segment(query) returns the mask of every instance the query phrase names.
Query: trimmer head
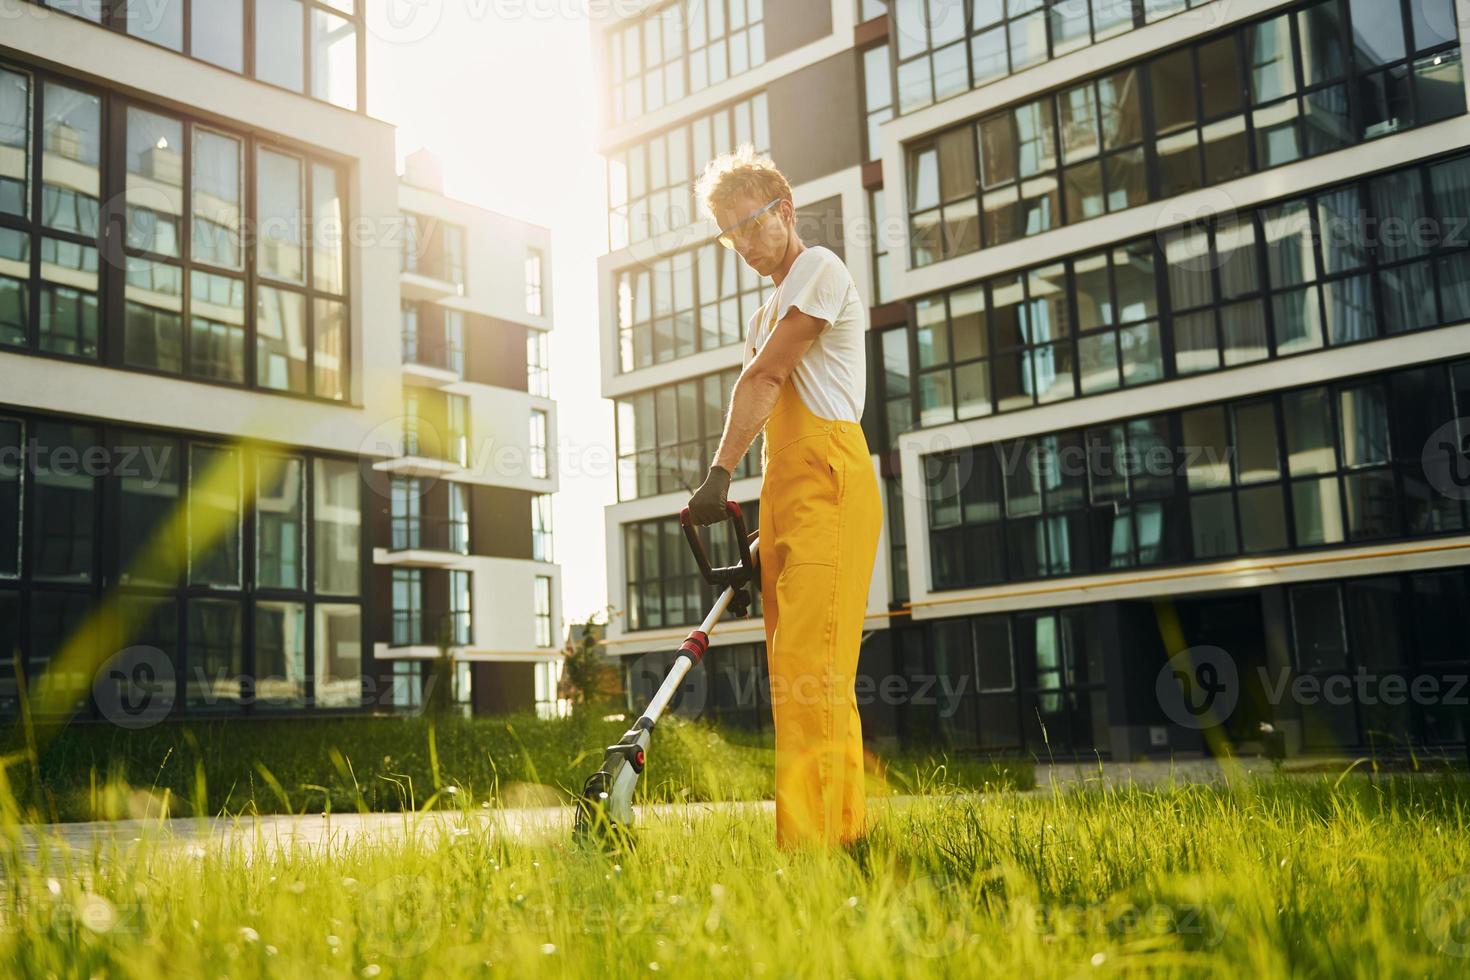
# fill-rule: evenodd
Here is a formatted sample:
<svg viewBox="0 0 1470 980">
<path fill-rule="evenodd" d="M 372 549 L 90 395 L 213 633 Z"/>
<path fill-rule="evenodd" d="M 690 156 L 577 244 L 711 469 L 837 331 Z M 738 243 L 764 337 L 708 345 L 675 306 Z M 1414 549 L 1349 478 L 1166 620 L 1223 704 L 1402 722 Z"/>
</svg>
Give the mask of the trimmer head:
<svg viewBox="0 0 1470 980">
<path fill-rule="evenodd" d="M 573 840 L 609 852 L 631 850 L 637 845 L 632 826 L 632 802 L 638 780 L 644 768 L 653 724 L 647 717 L 643 717 L 615 744 L 607 747 L 602 766 L 588 778 L 577 801 Z"/>
</svg>

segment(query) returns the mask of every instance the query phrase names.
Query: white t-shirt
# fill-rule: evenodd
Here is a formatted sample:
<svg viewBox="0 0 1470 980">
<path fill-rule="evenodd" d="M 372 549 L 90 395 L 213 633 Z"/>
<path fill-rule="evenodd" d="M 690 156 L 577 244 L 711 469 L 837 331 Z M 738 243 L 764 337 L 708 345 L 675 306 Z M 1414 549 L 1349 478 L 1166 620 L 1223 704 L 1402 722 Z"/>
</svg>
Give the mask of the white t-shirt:
<svg viewBox="0 0 1470 980">
<path fill-rule="evenodd" d="M 793 384 L 806 406 L 816 417 L 859 422 L 864 407 L 866 383 L 865 352 L 867 313 L 850 273 L 837 255 L 825 246 L 809 246 L 795 259 L 786 278 L 748 324 L 743 363 L 747 366 L 766 340 L 773 325 L 778 325 L 793 307 L 827 323 L 792 373 Z"/>
</svg>

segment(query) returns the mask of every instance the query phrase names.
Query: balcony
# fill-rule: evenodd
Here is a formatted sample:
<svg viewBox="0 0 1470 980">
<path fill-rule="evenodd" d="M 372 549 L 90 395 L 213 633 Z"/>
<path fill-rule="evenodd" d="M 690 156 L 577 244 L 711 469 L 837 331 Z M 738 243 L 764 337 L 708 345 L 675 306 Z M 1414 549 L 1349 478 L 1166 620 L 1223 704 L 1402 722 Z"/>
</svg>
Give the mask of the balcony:
<svg viewBox="0 0 1470 980">
<path fill-rule="evenodd" d="M 421 334 L 405 332 L 402 338 L 402 360 L 404 368 L 404 380 L 408 383 L 438 388 L 464 379 L 464 352 L 461 345 Z"/>
<path fill-rule="evenodd" d="M 406 299 L 435 302 L 445 299 L 464 296 L 464 287 L 462 282 L 458 283 L 416 271 L 404 270 L 400 278 L 401 295 Z"/>
<path fill-rule="evenodd" d="M 416 417 L 410 416 L 405 419 L 403 447 L 405 456 L 445 463 L 462 468 L 468 465 L 468 434 L 451 429 L 443 430 L 433 424 L 423 423 Z"/>
<path fill-rule="evenodd" d="M 401 294 L 405 299 L 435 302 L 452 297 L 465 296 L 465 232 L 463 228 L 432 217 L 405 212 L 407 234 L 403 243 L 400 280 Z"/>
<path fill-rule="evenodd" d="M 469 554 L 469 529 L 467 521 L 442 518 L 412 517 L 393 517 L 389 547 L 376 556 L 377 563 L 402 567 L 447 568 L 456 566 L 462 557 Z"/>
<path fill-rule="evenodd" d="M 470 644 L 472 635 L 471 624 L 471 615 L 470 611 L 444 612 L 431 612 L 420 610 L 396 610 L 392 611 L 392 637 L 389 649 L 399 649 L 415 647 L 436 649 L 442 640 L 452 647 L 464 647 Z"/>
</svg>

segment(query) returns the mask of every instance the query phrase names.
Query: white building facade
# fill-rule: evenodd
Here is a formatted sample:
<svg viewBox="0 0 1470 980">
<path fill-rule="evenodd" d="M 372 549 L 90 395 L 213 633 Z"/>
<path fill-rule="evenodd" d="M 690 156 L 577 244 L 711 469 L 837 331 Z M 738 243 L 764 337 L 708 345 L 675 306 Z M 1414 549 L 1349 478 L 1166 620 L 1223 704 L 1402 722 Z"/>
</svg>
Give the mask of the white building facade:
<svg viewBox="0 0 1470 980">
<path fill-rule="evenodd" d="M 736 367 L 747 292 L 734 285 L 740 315 L 724 320 L 726 282 L 700 266 L 707 221 L 643 235 L 644 213 L 666 214 L 707 158 L 706 117 L 762 106 L 769 140 L 753 139 L 792 175 L 798 209 L 822 214 L 804 237 L 840 249 L 873 307 L 866 431 L 885 490 L 888 519 L 860 669 L 867 675 L 866 733 L 978 752 L 1110 758 L 1264 749 L 1277 732 L 1291 753 L 1464 746 L 1467 711 L 1454 692 L 1466 666 L 1465 408 L 1467 123 L 1460 23 L 1452 0 L 1315 0 L 1311 2 L 840 0 L 830 5 L 673 4 L 603 28 L 614 245 L 602 267 L 605 394 L 619 400 L 619 452 L 629 472 L 608 521 L 611 599 L 628 610 L 611 642 L 632 654 L 664 646 L 702 603 L 688 574 L 656 547 L 705 464 L 719 413 L 685 390 L 690 381 Z M 712 712 L 759 718 L 765 709 L 710 679 Z M 757 474 L 746 473 L 731 498 L 754 500 Z M 660 624 L 651 621 L 647 585 L 658 589 Z M 741 655 L 759 676 L 763 649 Z M 751 47 L 758 12 L 763 49 Z"/>
<path fill-rule="evenodd" d="M 435 420 L 432 397 L 451 391 L 468 401 L 463 436 L 511 446 L 522 459 L 504 464 L 515 476 L 440 465 L 435 480 L 515 489 L 515 505 L 469 495 L 471 552 L 462 554 L 474 626 L 460 652 L 465 659 L 544 659 L 551 643 L 532 611 L 544 609 L 546 627 L 559 633 L 559 577 L 533 516 L 556 482 L 549 452 L 535 465 L 531 422 L 540 412 L 547 440 L 555 439 L 554 408 L 545 397 L 544 357 L 533 393 L 525 337 L 550 328 L 549 302 L 528 313 L 527 256 L 538 250 L 543 277 L 550 261 L 546 232 L 460 207 L 399 180 L 392 127 L 365 111 L 365 17 L 360 3 L 257 5 L 218 8 L 178 2 L 133 18 L 109 5 L 9 4 L 0 33 L 0 650 L 0 710 L 16 711 L 22 670 L 37 712 L 114 721 L 147 705 L 189 715 L 399 710 L 419 695 L 394 667 L 391 575 L 405 552 L 392 541 L 393 474 L 416 465 L 403 446 L 406 419 Z M 441 377 L 403 358 L 404 298 L 516 321 L 515 383 Z M 406 238 L 405 210 L 461 222 L 465 288 L 452 300 L 434 292 L 443 285 L 405 271 Z M 523 691 L 503 700 L 530 708 L 530 666 Z M 442 571 L 443 556 L 429 546 L 423 568 Z M 478 707 L 495 706 L 493 672 Z M 508 548 L 494 538 L 503 532 L 527 543 Z M 439 524 L 422 541 L 447 540 Z"/>
</svg>

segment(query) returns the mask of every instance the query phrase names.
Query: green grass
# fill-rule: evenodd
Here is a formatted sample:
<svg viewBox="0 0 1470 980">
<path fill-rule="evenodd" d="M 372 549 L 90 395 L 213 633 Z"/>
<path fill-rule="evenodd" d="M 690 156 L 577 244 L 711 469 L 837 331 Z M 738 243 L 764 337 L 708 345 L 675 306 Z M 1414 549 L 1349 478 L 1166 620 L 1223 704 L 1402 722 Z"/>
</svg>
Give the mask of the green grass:
<svg viewBox="0 0 1470 980">
<path fill-rule="evenodd" d="M 34 770 L 25 760 L 10 768 L 15 793 L 41 821 L 67 821 L 172 815 L 394 811 L 489 801 L 510 805 L 552 805 L 570 800 L 600 763 L 605 749 L 627 731 L 630 719 L 605 721 L 600 714 L 545 721 L 529 714 L 495 718 L 361 717 L 170 722 L 134 731 L 111 725 L 72 725 L 41 741 Z M 640 785 L 640 801 L 771 799 L 774 791 L 774 752 L 769 739 L 667 715 L 659 722 L 650 753 L 651 767 Z M 965 788 L 1032 786 L 1032 767 L 1025 761 L 994 763 L 935 750 L 871 759 L 870 794 L 905 793 L 934 778 Z M 3 750 L 28 761 L 24 731 L 12 729 Z"/>
<path fill-rule="evenodd" d="M 16 806 L 0 794 L 4 887 L 0 974 L 21 977 L 283 976 L 719 977 L 1069 976 L 1465 976 L 1470 948 L 1470 869 L 1470 781 L 1463 776 L 1354 776 L 1249 778 L 1229 786 L 1029 794 L 933 795 L 905 805 L 873 803 L 870 839 L 854 851 L 784 853 L 775 849 L 770 815 L 696 809 L 642 828 L 637 852 L 616 859 L 578 850 L 568 841 L 533 844 L 508 839 L 475 808 L 419 845 L 378 841 L 334 846 L 329 853 L 253 852 L 240 840 L 193 849 L 145 842 L 21 855 Z"/>
</svg>

